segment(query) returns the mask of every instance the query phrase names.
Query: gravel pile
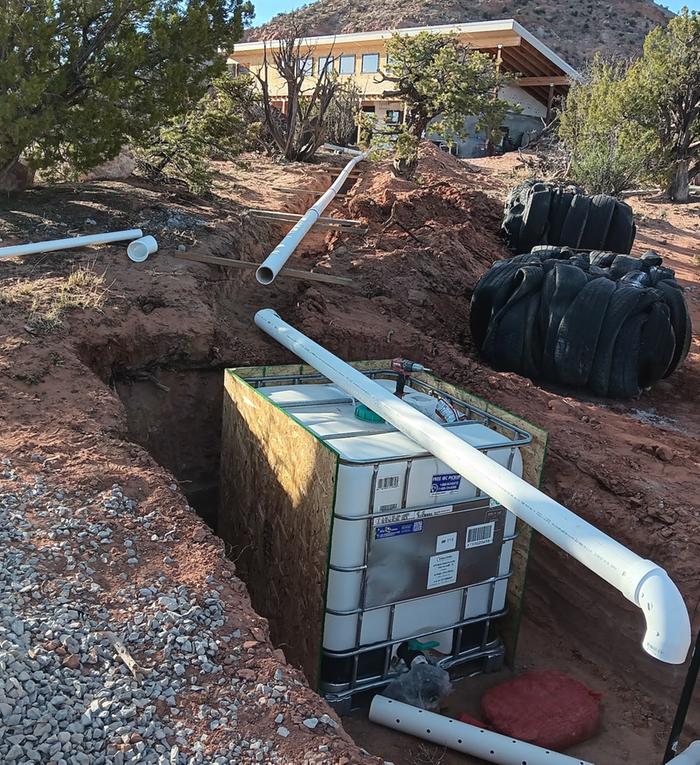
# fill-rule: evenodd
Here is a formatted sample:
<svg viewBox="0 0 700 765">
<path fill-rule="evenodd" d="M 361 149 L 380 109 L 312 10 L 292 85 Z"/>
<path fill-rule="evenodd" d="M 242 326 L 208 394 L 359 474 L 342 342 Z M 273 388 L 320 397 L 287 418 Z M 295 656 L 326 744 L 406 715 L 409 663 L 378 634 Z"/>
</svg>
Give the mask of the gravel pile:
<svg viewBox="0 0 700 765">
<path fill-rule="evenodd" d="M 41 472 L 31 484 L 23 483 L 7 458 L 0 465 L 0 762 L 9 764 L 48 763 L 55 765 L 121 765 L 126 762 L 171 765 L 288 762 L 275 749 L 296 728 L 331 734 L 338 725 L 329 715 L 305 716 L 294 705 L 293 690 L 302 684 L 279 667 L 269 683 L 260 683 L 254 672 L 236 666 L 256 642 L 242 639 L 240 629 L 221 630 L 227 622 L 219 592 L 224 589 L 209 577 L 207 592 L 194 594 L 184 586 L 173 586 L 162 573 L 146 588 L 123 570 L 136 570 L 143 541 L 157 542 L 153 513 L 139 514 L 136 503 L 115 485 L 110 492 L 87 496 L 78 491 L 71 495 L 49 488 Z M 238 730 L 240 710 L 250 717 L 251 708 L 269 716 L 269 739 L 247 738 Z M 310 742 L 319 754 L 303 761 L 325 763 L 330 739 Z M 115 582 L 105 575 L 116 557 L 127 566 L 113 566 Z M 163 556 L 162 571 L 173 561 Z"/>
</svg>

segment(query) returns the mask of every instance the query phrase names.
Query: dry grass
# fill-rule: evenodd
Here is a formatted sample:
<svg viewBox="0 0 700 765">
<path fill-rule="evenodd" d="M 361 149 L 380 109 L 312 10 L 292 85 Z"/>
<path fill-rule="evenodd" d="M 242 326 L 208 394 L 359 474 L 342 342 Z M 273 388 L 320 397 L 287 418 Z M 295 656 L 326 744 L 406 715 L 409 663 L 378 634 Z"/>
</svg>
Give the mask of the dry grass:
<svg viewBox="0 0 700 765">
<path fill-rule="evenodd" d="M 16 280 L 4 285 L 0 286 L 0 305 L 13 306 L 25 305 L 29 308 L 26 326 L 29 331 L 40 334 L 56 331 L 62 327 L 62 316 L 71 309 L 94 310 L 102 310 L 110 291 L 109 285 L 105 285 L 105 274 L 95 272 L 93 263 L 75 268 L 65 279 L 55 280 L 28 281 Z"/>
<path fill-rule="evenodd" d="M 34 288 L 31 282 L 16 280 L 12 280 L 0 287 L 0 304 L 5 305 L 16 305 L 27 301 L 33 294 Z"/>
<path fill-rule="evenodd" d="M 413 765 L 441 765 L 445 757 L 447 752 L 446 748 L 427 743 L 419 743 L 417 748 L 410 750 L 409 754 Z"/>
</svg>

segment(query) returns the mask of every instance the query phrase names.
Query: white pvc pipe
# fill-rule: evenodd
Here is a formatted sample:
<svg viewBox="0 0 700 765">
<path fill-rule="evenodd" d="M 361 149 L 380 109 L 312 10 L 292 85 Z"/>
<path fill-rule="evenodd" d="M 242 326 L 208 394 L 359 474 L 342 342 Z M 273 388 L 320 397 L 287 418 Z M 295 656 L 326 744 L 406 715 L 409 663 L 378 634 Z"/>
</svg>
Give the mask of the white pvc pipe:
<svg viewBox="0 0 700 765">
<path fill-rule="evenodd" d="M 127 254 L 130 260 L 137 263 L 145 261 L 149 255 L 155 253 L 158 249 L 158 242 L 153 236 L 148 235 L 130 242 L 127 248 Z"/>
<path fill-rule="evenodd" d="M 700 741 L 693 741 L 686 750 L 675 757 L 668 762 L 667 765 L 698 765 L 700 762 Z"/>
<path fill-rule="evenodd" d="M 684 663 L 690 644 L 691 634 L 688 613 L 680 592 L 664 570 L 651 561 L 643 559 L 598 529 L 459 438 L 323 348 L 285 322 L 271 308 L 256 312 L 254 323 L 350 395 L 361 402 L 505 507 L 618 590 L 629 600 L 642 609 L 647 627 L 642 644 L 645 651 L 659 660 L 673 664 Z"/>
<path fill-rule="evenodd" d="M 353 168 L 369 154 L 361 153 L 350 160 L 330 187 L 299 220 L 259 267 L 256 272 L 256 280 L 263 285 L 268 285 L 272 283 L 289 258 L 314 224 L 339 191 Z"/>
<path fill-rule="evenodd" d="M 358 156 L 364 153 L 360 150 L 353 149 L 348 147 L 344 147 L 329 143 L 322 144 L 322 148 L 340 153 L 343 153 Z"/>
<path fill-rule="evenodd" d="M 141 229 L 119 231 L 73 237 L 62 239 L 18 245 L 0 248 L 0 257 L 7 257 L 71 249 L 85 246 L 137 239 L 143 236 Z"/>
<path fill-rule="evenodd" d="M 499 765 L 592 765 L 592 763 L 549 750 L 441 715 L 411 706 L 402 702 L 377 695 L 372 700 L 369 712 L 370 721 L 417 737 Z"/>
</svg>

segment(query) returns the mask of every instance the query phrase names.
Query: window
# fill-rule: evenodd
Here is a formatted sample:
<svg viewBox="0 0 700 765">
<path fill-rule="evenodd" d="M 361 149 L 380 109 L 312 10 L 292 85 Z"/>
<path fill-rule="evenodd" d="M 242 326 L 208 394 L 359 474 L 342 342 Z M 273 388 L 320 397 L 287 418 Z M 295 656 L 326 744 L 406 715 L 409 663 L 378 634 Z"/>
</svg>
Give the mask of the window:
<svg viewBox="0 0 700 765">
<path fill-rule="evenodd" d="M 339 70 L 341 75 L 349 75 L 355 73 L 355 55 L 344 55 L 340 57 L 340 68 Z"/>
<path fill-rule="evenodd" d="M 386 115 L 386 123 L 388 124 L 397 125 L 401 123 L 403 119 L 403 115 L 402 111 L 398 110 L 387 110 Z"/>
<path fill-rule="evenodd" d="M 314 61 L 313 57 L 309 56 L 303 63 L 304 75 L 308 77 L 313 74 L 313 69 Z"/>
<path fill-rule="evenodd" d="M 386 59 L 386 64 L 387 70 L 391 70 L 392 64 L 392 55 L 388 53 L 387 52 Z"/>
<path fill-rule="evenodd" d="M 362 54 L 362 73 L 377 73 L 379 70 L 379 54 L 375 53 L 371 53 L 367 54 Z"/>
<path fill-rule="evenodd" d="M 327 65 L 327 72 L 329 73 L 333 71 L 334 67 L 334 57 L 319 57 L 318 62 L 318 67 L 317 72 L 320 76 L 323 71 Z"/>
</svg>

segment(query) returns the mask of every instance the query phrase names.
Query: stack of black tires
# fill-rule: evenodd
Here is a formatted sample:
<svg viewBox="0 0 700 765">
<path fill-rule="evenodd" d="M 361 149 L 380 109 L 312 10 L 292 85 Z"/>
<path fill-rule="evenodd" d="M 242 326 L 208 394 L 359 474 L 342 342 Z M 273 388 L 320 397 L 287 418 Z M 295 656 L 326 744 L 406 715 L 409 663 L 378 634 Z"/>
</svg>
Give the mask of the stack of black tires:
<svg viewBox="0 0 700 765">
<path fill-rule="evenodd" d="M 564 246 L 584 250 L 602 250 L 626 254 L 631 251 L 636 229 L 631 208 L 627 204 L 607 195 L 586 196 L 576 186 L 566 186 L 536 181 L 528 181 L 514 188 L 506 202 L 502 229 L 509 248 L 518 253 L 528 252 L 536 245 Z"/>
<path fill-rule="evenodd" d="M 474 342 L 491 365 L 499 371 L 513 371 L 534 379 L 587 389 L 600 396 L 626 398 L 639 395 L 642 389 L 671 374 L 687 356 L 691 338 L 691 324 L 681 287 L 675 279 L 674 271 L 662 265 L 662 258 L 652 250 L 639 258 L 602 251 L 573 251 L 564 247 L 541 246 L 529 253 L 495 263 L 479 282 L 472 296 L 470 324 Z"/>
</svg>

